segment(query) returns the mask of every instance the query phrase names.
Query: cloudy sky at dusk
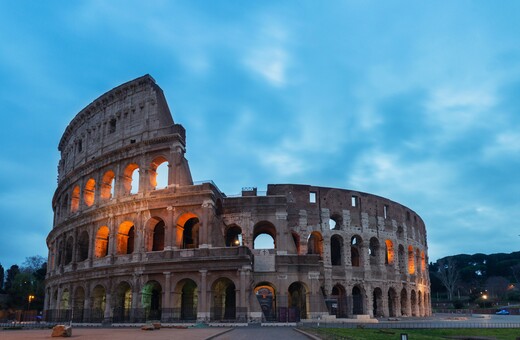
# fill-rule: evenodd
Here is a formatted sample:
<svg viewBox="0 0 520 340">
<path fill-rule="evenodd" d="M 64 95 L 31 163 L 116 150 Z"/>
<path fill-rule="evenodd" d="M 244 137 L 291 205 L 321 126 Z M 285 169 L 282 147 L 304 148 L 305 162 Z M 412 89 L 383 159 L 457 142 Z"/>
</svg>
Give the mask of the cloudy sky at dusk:
<svg viewBox="0 0 520 340">
<path fill-rule="evenodd" d="M 452 254 L 520 251 L 520 1 L 436 1 L 432 2 L 368 1 L 0 1 L 0 130 L 0 263 L 6 268 L 35 254 L 47 256 L 45 239 L 52 226 L 51 200 L 56 186 L 58 154 L 57 145 L 66 126 L 82 108 L 111 88 L 149 72 L 164 91 L 175 121 L 187 129 L 187 155 L 194 180 L 213 180 L 225 194 L 238 194 L 243 186 L 255 186 L 264 191 L 268 183 L 297 183 L 353 189 L 387 197 L 411 208 L 423 218 L 427 226 L 430 261 Z"/>
</svg>

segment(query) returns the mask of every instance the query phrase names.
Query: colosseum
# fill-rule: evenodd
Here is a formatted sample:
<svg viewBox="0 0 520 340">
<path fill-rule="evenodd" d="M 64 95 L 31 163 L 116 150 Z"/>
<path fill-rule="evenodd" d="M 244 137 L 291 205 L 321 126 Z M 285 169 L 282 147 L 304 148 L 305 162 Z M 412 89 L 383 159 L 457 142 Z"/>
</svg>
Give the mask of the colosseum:
<svg viewBox="0 0 520 340">
<path fill-rule="evenodd" d="M 386 198 L 358 191 L 296 184 L 269 184 L 265 193 L 253 188 L 243 188 L 240 195 L 226 195 L 211 181 L 193 182 L 186 156 L 186 134 L 183 126 L 174 122 L 163 92 L 151 76 L 146 75 L 116 87 L 102 95 L 77 114 L 67 127 L 59 143 L 58 183 L 52 202 L 54 213 L 53 227 L 47 238 L 49 253 L 46 283 L 45 318 L 49 321 L 70 321 L 78 323 L 137 323 L 155 319 L 164 322 L 295 322 L 305 319 L 347 321 L 388 317 L 427 316 L 431 314 L 430 287 L 427 265 L 427 242 L 424 222 L 413 210 Z"/>
</svg>

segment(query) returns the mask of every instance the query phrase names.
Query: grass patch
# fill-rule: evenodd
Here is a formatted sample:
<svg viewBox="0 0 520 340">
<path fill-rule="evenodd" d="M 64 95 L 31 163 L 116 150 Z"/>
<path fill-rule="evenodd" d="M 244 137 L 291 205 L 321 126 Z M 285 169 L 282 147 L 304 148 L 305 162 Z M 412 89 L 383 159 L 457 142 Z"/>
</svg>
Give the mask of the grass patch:
<svg viewBox="0 0 520 340">
<path fill-rule="evenodd" d="M 331 339 L 338 338 L 352 340 L 386 340 L 399 339 L 402 333 L 408 334 L 409 340 L 457 339 L 469 339 L 472 337 L 485 338 L 501 340 L 516 340 L 520 335 L 520 329 L 506 329 L 502 328 L 498 329 L 423 329 L 385 329 L 339 328 L 305 328 L 304 330 L 325 339 Z"/>
</svg>

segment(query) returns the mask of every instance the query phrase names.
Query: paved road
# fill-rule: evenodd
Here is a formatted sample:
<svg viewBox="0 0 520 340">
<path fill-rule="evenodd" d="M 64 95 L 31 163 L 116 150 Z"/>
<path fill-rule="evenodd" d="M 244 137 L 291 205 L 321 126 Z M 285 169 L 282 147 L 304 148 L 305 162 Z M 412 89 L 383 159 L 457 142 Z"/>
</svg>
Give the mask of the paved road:
<svg viewBox="0 0 520 340">
<path fill-rule="evenodd" d="M 302 334 L 296 331 L 291 327 L 236 327 L 231 331 L 218 336 L 213 339 L 220 340 L 270 340 L 277 339 L 281 340 L 290 339 L 304 339 L 309 340 L 309 338 Z"/>
</svg>

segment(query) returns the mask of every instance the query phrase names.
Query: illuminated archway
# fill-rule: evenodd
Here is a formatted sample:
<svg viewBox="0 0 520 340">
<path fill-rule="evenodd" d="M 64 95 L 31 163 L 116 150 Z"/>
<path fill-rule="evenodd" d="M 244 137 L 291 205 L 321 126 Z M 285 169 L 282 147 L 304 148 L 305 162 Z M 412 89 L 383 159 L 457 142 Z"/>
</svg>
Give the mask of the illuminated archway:
<svg viewBox="0 0 520 340">
<path fill-rule="evenodd" d="M 123 186 L 125 194 L 136 194 L 139 190 L 139 166 L 135 163 L 130 163 L 125 169 L 123 175 Z"/>
<path fill-rule="evenodd" d="M 320 255 L 321 258 L 323 254 L 323 238 L 320 232 L 316 231 L 313 231 L 309 236 L 308 240 L 307 241 L 307 253 L 310 254 L 316 254 Z"/>
<path fill-rule="evenodd" d="M 155 158 L 152 162 L 150 166 L 150 170 L 149 175 L 150 185 L 152 189 L 160 190 L 168 187 L 168 176 L 169 164 L 166 158 L 161 156 Z"/>
<path fill-rule="evenodd" d="M 95 199 L 95 180 L 92 178 L 90 178 L 85 185 L 84 194 L 83 192 L 83 197 L 85 204 L 87 207 L 91 207 L 94 203 Z"/>
<path fill-rule="evenodd" d="M 76 185 L 73 189 L 71 197 L 71 202 L 70 209 L 72 213 L 76 212 L 79 208 L 80 198 L 80 189 L 79 185 Z"/>
<path fill-rule="evenodd" d="M 177 247 L 179 248 L 186 249 L 197 248 L 199 243 L 199 233 L 200 225 L 198 216 L 190 212 L 189 213 L 185 213 L 178 219 L 176 227 L 176 233 Z"/>
<path fill-rule="evenodd" d="M 115 181 L 115 174 L 112 170 L 108 170 L 103 176 L 101 186 L 100 196 L 102 200 L 108 200 L 114 197 Z"/>
<path fill-rule="evenodd" d="M 104 257 L 108 254 L 109 236 L 109 230 L 107 226 L 103 226 L 98 229 L 98 230 L 96 234 L 95 249 L 95 257 L 98 258 Z"/>
<path fill-rule="evenodd" d="M 132 254 L 134 250 L 135 228 L 133 222 L 129 221 L 125 221 L 120 224 L 118 231 L 117 238 L 117 254 Z"/>
<path fill-rule="evenodd" d="M 255 295 L 260 306 L 265 320 L 270 321 L 276 321 L 276 291 L 273 285 L 269 282 L 262 282 L 257 284 L 254 290 Z"/>
</svg>

